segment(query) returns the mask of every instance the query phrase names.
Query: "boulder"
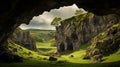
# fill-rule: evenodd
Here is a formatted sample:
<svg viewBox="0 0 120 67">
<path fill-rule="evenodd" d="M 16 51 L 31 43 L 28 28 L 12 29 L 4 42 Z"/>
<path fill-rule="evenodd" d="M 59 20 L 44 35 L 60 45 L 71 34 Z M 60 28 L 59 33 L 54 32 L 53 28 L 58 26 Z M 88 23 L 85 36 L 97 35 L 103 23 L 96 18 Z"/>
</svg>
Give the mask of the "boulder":
<svg viewBox="0 0 120 67">
<path fill-rule="evenodd" d="M 49 61 L 57 61 L 57 58 L 50 56 L 49 59 Z"/>
</svg>

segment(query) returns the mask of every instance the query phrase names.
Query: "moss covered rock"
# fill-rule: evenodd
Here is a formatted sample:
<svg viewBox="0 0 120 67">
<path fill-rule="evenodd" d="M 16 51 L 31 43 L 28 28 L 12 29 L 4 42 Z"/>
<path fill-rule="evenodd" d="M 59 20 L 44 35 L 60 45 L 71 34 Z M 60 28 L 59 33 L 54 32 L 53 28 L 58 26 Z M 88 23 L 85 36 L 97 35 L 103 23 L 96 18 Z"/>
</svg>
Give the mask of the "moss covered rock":
<svg viewBox="0 0 120 67">
<path fill-rule="evenodd" d="M 119 19 L 118 15 L 110 14 L 112 15 L 98 16 L 91 13 L 86 13 L 84 14 L 75 16 L 67 19 L 60 22 L 61 24 L 60 26 L 56 27 L 56 38 L 58 50 L 60 52 L 73 51 L 79 48 L 81 44 L 86 44 L 94 37 L 100 33 L 104 31 L 110 27 L 114 24 L 120 22 L 118 21 Z M 116 33 L 114 32 L 116 31 L 112 32 L 110 33 Z"/>
<path fill-rule="evenodd" d="M 105 31 L 101 33 L 95 37 L 91 40 L 90 45 L 87 50 L 86 52 L 86 56 L 92 58 L 96 59 L 95 58 L 96 55 L 100 55 L 107 56 L 117 51 L 120 47 L 120 23 L 116 23 L 118 24 L 111 25 L 113 26 L 111 27 Z"/>
<path fill-rule="evenodd" d="M 19 28 L 17 28 L 14 32 L 12 36 L 10 38 L 13 42 L 22 46 L 28 49 L 32 50 L 36 50 L 36 43 L 33 37 L 32 38 L 29 32 L 30 31 L 22 30 Z"/>
</svg>

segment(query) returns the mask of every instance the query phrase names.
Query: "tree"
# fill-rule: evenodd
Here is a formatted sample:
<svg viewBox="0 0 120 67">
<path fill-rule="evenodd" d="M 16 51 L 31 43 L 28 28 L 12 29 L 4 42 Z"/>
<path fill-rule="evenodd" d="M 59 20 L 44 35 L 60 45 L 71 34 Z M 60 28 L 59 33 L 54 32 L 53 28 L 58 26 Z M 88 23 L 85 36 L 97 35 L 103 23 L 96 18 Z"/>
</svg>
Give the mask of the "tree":
<svg viewBox="0 0 120 67">
<path fill-rule="evenodd" d="M 55 26 L 59 26 L 60 25 L 60 21 L 63 20 L 59 17 L 56 17 L 52 20 L 51 25 Z"/>
<path fill-rule="evenodd" d="M 85 12 L 81 9 L 77 10 L 76 9 L 75 15 L 80 15 L 84 13 Z"/>
</svg>

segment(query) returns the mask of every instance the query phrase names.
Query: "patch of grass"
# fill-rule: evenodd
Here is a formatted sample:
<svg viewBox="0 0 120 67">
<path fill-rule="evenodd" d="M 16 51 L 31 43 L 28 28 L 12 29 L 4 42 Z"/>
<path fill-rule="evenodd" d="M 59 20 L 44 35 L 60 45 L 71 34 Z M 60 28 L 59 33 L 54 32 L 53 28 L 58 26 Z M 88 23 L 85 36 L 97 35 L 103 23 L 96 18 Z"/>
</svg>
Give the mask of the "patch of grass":
<svg viewBox="0 0 120 67">
<path fill-rule="evenodd" d="M 113 62 L 120 61 L 120 48 L 116 53 L 112 54 L 109 56 L 102 58 L 106 60 L 102 62 L 104 63 Z"/>
<path fill-rule="evenodd" d="M 20 56 L 24 58 L 25 59 L 32 59 L 30 58 L 35 59 L 40 59 L 44 57 L 48 57 L 47 56 L 39 55 L 39 53 L 31 50 L 29 50 L 19 45 L 14 43 L 10 40 L 8 40 L 8 48 L 11 52 Z"/>
<path fill-rule="evenodd" d="M 119 51 L 107 57 L 103 57 L 106 58 L 108 58 L 102 63 L 93 63 L 95 64 L 89 63 L 89 60 L 84 60 L 82 59 L 85 53 L 85 48 L 88 46 L 81 46 L 80 49 L 79 49 L 74 52 L 67 55 L 63 55 L 60 57 L 58 57 L 58 61 L 54 61 L 42 60 L 42 58 L 47 58 L 48 60 L 48 56 L 46 56 L 38 55 L 38 53 L 33 51 L 31 51 L 25 48 L 11 42 L 9 42 L 9 46 L 13 47 L 11 48 L 16 48 L 18 49 L 17 54 L 21 55 L 19 54 L 21 54 L 22 58 L 23 57 L 27 59 L 23 61 L 25 62 L 17 63 L 0 63 L 0 67 L 120 67 L 120 60 L 118 60 L 119 56 L 120 56 L 119 53 L 120 55 L 120 50 L 117 50 Z M 28 57 L 26 53 L 25 55 L 24 52 L 32 52 L 32 55 L 31 55 L 33 58 L 28 59 L 29 55 Z M 22 49 L 21 51 L 19 48 L 20 46 Z M 12 50 L 10 47 L 9 49 L 12 51 Z M 74 57 L 71 57 L 72 54 Z M 41 58 L 36 57 L 38 56 Z M 112 62 L 109 62 L 110 61 Z"/>
<path fill-rule="evenodd" d="M 59 59 L 59 60 L 63 60 L 73 63 L 89 63 L 89 60 L 84 60 L 83 58 L 86 52 L 86 50 L 84 50 L 88 47 L 85 45 L 81 45 L 81 47 L 77 50 L 71 53 L 66 55 L 62 55 Z M 73 55 L 73 57 L 70 56 Z"/>
<path fill-rule="evenodd" d="M 57 52 L 57 48 L 53 46 L 51 46 L 51 42 L 46 42 L 40 43 L 42 42 L 37 42 L 37 47 L 40 54 L 45 55 L 51 53 L 55 52 L 53 53 Z"/>
</svg>

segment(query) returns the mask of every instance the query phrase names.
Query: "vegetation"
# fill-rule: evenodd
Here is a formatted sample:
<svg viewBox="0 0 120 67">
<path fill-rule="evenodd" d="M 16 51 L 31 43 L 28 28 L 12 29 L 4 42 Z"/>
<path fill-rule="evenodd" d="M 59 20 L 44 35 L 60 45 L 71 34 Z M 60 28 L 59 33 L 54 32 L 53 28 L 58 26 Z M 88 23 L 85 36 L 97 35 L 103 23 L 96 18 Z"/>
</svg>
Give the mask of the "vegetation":
<svg viewBox="0 0 120 67">
<path fill-rule="evenodd" d="M 36 60 L 41 59 L 46 56 L 40 55 L 38 54 L 40 53 L 30 50 L 29 50 L 17 44 L 16 44 L 10 40 L 8 40 L 8 50 L 12 52 L 14 54 L 18 55 L 23 58 L 26 59 L 35 59 Z"/>
<path fill-rule="evenodd" d="M 52 20 L 51 25 L 55 26 L 59 26 L 60 25 L 60 21 L 63 20 L 59 17 L 56 17 Z"/>
<path fill-rule="evenodd" d="M 45 30 L 33 29 L 29 29 L 26 31 L 30 31 L 31 36 L 37 41 L 35 42 L 45 42 L 50 41 L 50 40 L 55 38 L 55 30 Z"/>
<path fill-rule="evenodd" d="M 85 50 L 87 46 L 84 46 L 80 47 L 80 49 L 70 54 L 60 56 L 57 61 L 48 61 L 48 57 L 50 56 L 46 56 L 40 55 L 36 52 L 31 51 L 23 47 L 13 43 L 10 41 L 9 42 L 9 47 L 12 46 L 10 47 L 12 48 L 8 48 L 12 51 L 13 48 L 17 48 L 18 51 L 14 53 L 21 55 L 19 56 L 21 56 L 25 58 L 24 62 L 18 63 L 8 63 L 10 64 L 6 63 L 0 63 L 0 67 L 40 67 L 38 66 L 45 67 L 51 67 L 49 66 L 54 67 L 64 67 L 62 66 L 67 67 L 74 67 L 72 66 L 77 67 L 89 67 L 87 66 L 92 67 L 109 67 L 114 66 L 118 67 L 120 66 L 119 63 L 120 59 L 118 59 L 120 55 L 120 51 L 119 49 L 116 53 L 109 55 L 111 56 L 105 57 L 103 58 L 106 60 L 101 63 L 96 63 L 92 64 L 88 62 L 91 62 L 88 60 L 84 60 L 82 59 L 85 53 Z M 28 54 L 26 53 L 31 52 L 31 54 L 29 57 Z M 22 50 L 18 49 L 21 48 L 22 48 Z M 45 60 L 42 58 L 46 58 Z M 48 47 L 50 47 L 49 45 Z M 44 51 L 46 51 L 45 49 Z M 74 56 L 71 56 L 72 55 Z"/>
<path fill-rule="evenodd" d="M 109 56 L 110 59 L 109 58 L 109 62 L 114 61 L 116 60 L 116 62 L 118 57 L 116 56 L 117 54 L 117 52 L 115 56 L 113 53 L 114 53 L 120 49 L 119 46 L 120 46 L 119 42 L 120 44 L 120 39 L 117 37 L 120 37 L 120 31 L 119 33 L 120 28 L 120 24 L 118 23 L 116 24 L 115 24 L 111 27 L 108 29 L 106 30 L 108 31 L 105 31 L 99 34 L 91 40 L 90 46 L 88 48 L 86 52 L 87 52 L 86 56 L 88 57 L 88 56 L 92 59 L 96 59 L 94 57 L 98 55 L 108 56 Z M 108 58 L 104 58 L 103 61 L 105 59 L 104 63 L 105 61 L 106 63 L 106 59 Z M 111 58 L 111 56 L 108 55 L 110 55 L 113 54 L 112 56 L 114 58 Z"/>
<path fill-rule="evenodd" d="M 43 55 L 50 55 L 48 54 L 53 53 L 57 52 L 56 49 L 57 51 L 56 46 L 51 46 L 52 42 L 50 40 L 49 42 L 45 42 L 43 43 L 37 42 L 37 45 L 36 45 L 38 49 L 38 52 Z"/>
<path fill-rule="evenodd" d="M 76 10 L 75 15 L 80 15 L 86 12 L 81 9 L 78 10 Z"/>
<path fill-rule="evenodd" d="M 51 67 L 49 66 L 54 67 L 89 67 L 120 67 L 120 58 L 119 60 L 120 54 L 120 50 L 119 46 L 118 46 L 117 50 L 111 53 L 109 53 L 111 50 L 112 49 L 111 47 L 110 50 L 105 50 L 110 48 L 106 47 L 112 44 L 115 45 L 119 45 L 120 41 L 116 38 L 119 36 L 120 32 L 117 31 L 117 34 L 115 31 L 120 29 L 120 25 L 119 23 L 114 25 L 111 28 L 106 31 L 101 33 L 92 39 L 91 43 L 89 44 L 92 44 L 88 47 L 88 45 L 81 45 L 79 49 L 70 53 L 57 56 L 56 54 L 55 57 L 56 58 L 58 59 L 55 61 L 49 61 L 49 57 L 53 54 L 57 53 L 57 49 L 55 41 L 55 31 L 53 30 L 46 30 L 30 29 L 26 30 L 31 32 L 30 33 L 34 38 L 36 41 L 37 50 L 35 51 L 29 50 L 23 47 L 18 44 L 15 43 L 10 40 L 8 40 L 8 50 L 14 54 L 18 55 L 24 59 L 24 61 L 23 62 L 15 63 L 6 63 L 2 62 L 0 63 L 0 67 Z M 86 50 L 87 48 L 90 49 L 95 50 L 99 50 L 105 52 L 110 54 L 103 57 L 102 58 L 102 62 L 100 63 L 91 63 L 91 60 L 89 60 L 83 59 L 86 54 L 87 51 Z M 87 21 L 86 20 L 91 14 L 91 13 L 79 15 L 81 12 L 79 11 L 75 11 L 77 12 L 76 14 L 77 16 L 70 18 L 76 22 L 80 22 L 81 23 L 76 23 L 74 24 L 78 27 L 82 26 L 83 21 Z M 58 25 L 60 24 L 57 22 L 61 21 L 61 18 L 57 17 L 56 18 L 55 17 L 51 23 L 51 25 L 59 26 Z M 113 42 L 108 44 L 108 43 L 105 42 L 110 42 L 110 40 L 111 38 Z M 87 55 L 91 55 L 89 54 L 93 52 L 89 51 L 88 51 Z M 68 19 L 64 21 L 72 21 Z M 97 44 L 100 43 L 99 46 L 99 48 Z M 70 23 L 65 23 L 68 24 Z M 15 33 L 14 35 L 16 36 Z M 74 34 L 73 37 L 75 36 Z M 82 19 L 79 19 L 80 18 Z M 62 22 L 61 23 L 62 25 Z M 16 31 L 17 33 L 17 30 Z M 118 44 L 115 44 L 116 43 Z"/>
</svg>

